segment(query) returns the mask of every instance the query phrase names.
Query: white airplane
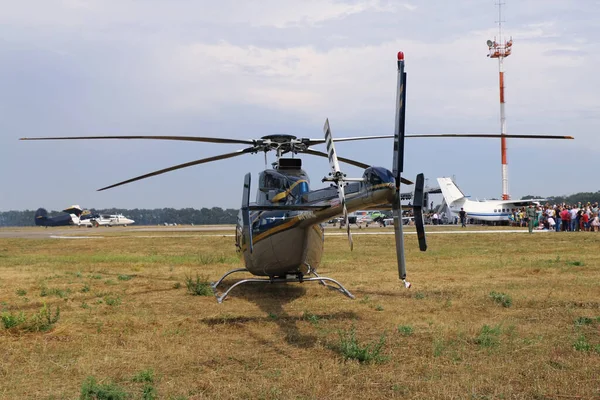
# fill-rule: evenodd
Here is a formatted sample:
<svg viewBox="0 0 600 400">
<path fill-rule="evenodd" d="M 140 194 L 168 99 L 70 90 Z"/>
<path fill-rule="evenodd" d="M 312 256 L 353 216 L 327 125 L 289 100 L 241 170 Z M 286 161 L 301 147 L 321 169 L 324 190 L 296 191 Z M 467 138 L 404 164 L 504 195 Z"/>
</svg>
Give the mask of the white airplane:
<svg viewBox="0 0 600 400">
<path fill-rule="evenodd" d="M 497 222 L 509 221 L 514 208 L 515 209 L 527 206 L 532 203 L 537 204 L 546 199 L 516 200 L 497 200 L 475 201 L 467 199 L 463 193 L 449 177 L 436 178 L 444 198 L 452 215 L 459 216 L 462 207 L 467 214 L 467 219 L 474 219 L 482 221 Z"/>
<path fill-rule="evenodd" d="M 114 215 L 99 214 L 92 216 L 89 220 L 92 225 L 96 227 L 101 226 L 106 226 L 110 227 L 115 226 L 127 226 L 133 224 L 135 221 L 124 216 L 122 214 Z"/>
</svg>

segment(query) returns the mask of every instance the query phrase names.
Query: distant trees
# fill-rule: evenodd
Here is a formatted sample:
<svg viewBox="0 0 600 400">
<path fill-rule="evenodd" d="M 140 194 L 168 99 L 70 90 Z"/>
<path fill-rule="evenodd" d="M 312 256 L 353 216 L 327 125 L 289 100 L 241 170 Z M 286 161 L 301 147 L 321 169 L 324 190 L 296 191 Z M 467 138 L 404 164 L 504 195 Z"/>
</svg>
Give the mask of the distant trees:
<svg viewBox="0 0 600 400">
<path fill-rule="evenodd" d="M 14 211 L 0 212 L 0 226 L 30 226 L 35 225 L 34 220 L 35 211 L 27 210 L 23 211 Z"/>
<path fill-rule="evenodd" d="M 152 209 L 132 209 L 134 210 L 113 208 L 107 209 L 89 209 L 94 214 L 122 214 L 134 220 L 137 225 L 161 225 L 165 223 L 190 224 L 200 225 L 213 224 L 233 224 L 237 222 L 238 209 L 223 209 L 219 207 L 212 208 L 203 208 L 199 210 L 192 208 L 176 209 L 172 208 Z M 23 211 L 14 211 L 0 212 L 0 226 L 34 226 L 34 211 L 27 210 Z M 60 211 L 50 211 L 50 215 L 60 214 Z"/>
<path fill-rule="evenodd" d="M 167 223 L 203 225 L 212 224 L 235 224 L 237 220 L 238 209 L 223 209 L 218 207 L 196 209 L 192 208 L 176 209 L 172 208 L 152 209 L 120 209 L 116 208 L 104 209 L 90 209 L 91 213 L 106 214 L 122 214 L 134 220 L 137 225 L 160 225 Z M 535 198 L 547 198 L 550 204 L 564 203 L 571 204 L 593 202 L 600 202 L 600 191 L 595 192 L 582 192 L 566 196 L 535 196 L 531 195 L 523 196 L 520 200 L 527 200 Z M 0 226 L 33 226 L 35 210 L 27 210 L 23 211 L 10 211 L 0 212 Z M 51 211 L 49 215 L 55 215 L 61 213 L 60 211 Z"/>
<path fill-rule="evenodd" d="M 596 202 L 600 202 L 600 191 L 595 192 L 581 192 L 574 194 L 570 195 L 556 196 L 535 196 L 531 195 L 523 196 L 520 200 L 527 200 L 537 198 L 547 198 L 549 203 L 554 204 L 560 204 L 565 203 L 570 204 L 585 203 L 589 202 L 592 203 Z"/>
</svg>

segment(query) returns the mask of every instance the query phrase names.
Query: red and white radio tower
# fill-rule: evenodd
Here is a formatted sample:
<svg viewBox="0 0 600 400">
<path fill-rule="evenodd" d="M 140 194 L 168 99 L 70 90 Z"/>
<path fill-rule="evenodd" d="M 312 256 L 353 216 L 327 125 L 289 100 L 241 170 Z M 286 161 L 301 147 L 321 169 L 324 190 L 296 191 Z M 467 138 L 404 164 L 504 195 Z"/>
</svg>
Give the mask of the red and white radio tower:
<svg viewBox="0 0 600 400">
<path fill-rule="evenodd" d="M 511 54 L 512 42 L 512 38 L 506 43 L 502 37 L 502 19 L 501 8 L 504 3 L 497 3 L 499 16 L 498 23 L 499 31 L 497 39 L 487 41 L 489 51 L 488 56 L 490 58 L 497 58 L 499 63 L 499 76 L 500 98 L 500 109 L 501 135 L 506 135 L 506 126 L 504 88 L 504 75 L 503 60 Z M 507 159 L 506 152 L 506 138 L 501 136 L 502 179 L 502 200 L 510 200 L 508 192 Z"/>
</svg>

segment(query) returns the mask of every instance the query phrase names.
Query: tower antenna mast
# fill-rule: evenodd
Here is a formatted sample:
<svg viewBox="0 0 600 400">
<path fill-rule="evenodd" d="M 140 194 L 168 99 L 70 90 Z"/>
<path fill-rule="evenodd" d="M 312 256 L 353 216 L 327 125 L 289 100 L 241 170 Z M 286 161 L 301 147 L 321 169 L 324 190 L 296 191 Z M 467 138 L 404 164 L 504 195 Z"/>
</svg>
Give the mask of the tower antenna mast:
<svg viewBox="0 0 600 400">
<path fill-rule="evenodd" d="M 508 57 L 511 53 L 513 42 L 511 37 L 507 43 L 502 36 L 502 7 L 505 3 L 500 1 L 496 4 L 498 7 L 498 37 L 487 41 L 488 49 L 489 52 L 487 56 L 490 58 L 497 58 L 499 65 L 499 79 L 500 101 L 500 117 L 501 127 L 500 131 L 501 135 L 506 135 L 506 129 L 505 103 L 504 88 L 504 69 L 503 62 L 505 57 Z M 510 200 L 508 192 L 507 159 L 506 152 L 506 138 L 501 136 L 502 181 L 502 200 Z"/>
</svg>

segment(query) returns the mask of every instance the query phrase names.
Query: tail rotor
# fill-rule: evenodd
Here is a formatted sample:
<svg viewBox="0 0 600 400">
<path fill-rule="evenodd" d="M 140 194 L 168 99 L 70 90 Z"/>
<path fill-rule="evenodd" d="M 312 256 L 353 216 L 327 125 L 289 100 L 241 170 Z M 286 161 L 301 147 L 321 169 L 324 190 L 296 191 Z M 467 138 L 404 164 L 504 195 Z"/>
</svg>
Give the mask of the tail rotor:
<svg viewBox="0 0 600 400">
<path fill-rule="evenodd" d="M 403 228 L 402 211 L 400 193 L 400 186 L 403 179 L 401 175 L 403 171 L 404 153 L 405 125 L 406 87 L 406 76 L 403 52 L 399 52 L 397 63 L 398 69 L 396 107 L 393 158 L 393 166 L 392 171 L 396 181 L 396 198 L 392 205 L 399 278 L 403 281 L 406 288 L 411 288 L 410 282 L 406 281 L 406 268 L 404 247 Z M 418 174 L 417 179 L 414 197 L 414 208 L 415 222 L 421 251 L 425 251 L 427 247 L 425 239 L 425 234 L 423 222 L 422 213 L 424 178 L 424 174 Z"/>
<path fill-rule="evenodd" d="M 350 249 L 353 250 L 353 241 L 351 233 L 347 208 L 344 188 L 346 184 L 346 175 L 341 172 L 339 165 L 338 159 L 333 141 L 328 119 L 325 121 L 324 130 L 325 140 L 329 162 L 330 163 L 331 171 L 328 177 L 323 178 L 323 181 L 328 181 L 336 183 L 338 195 L 343 212 L 343 217 L 345 222 Z"/>
</svg>

